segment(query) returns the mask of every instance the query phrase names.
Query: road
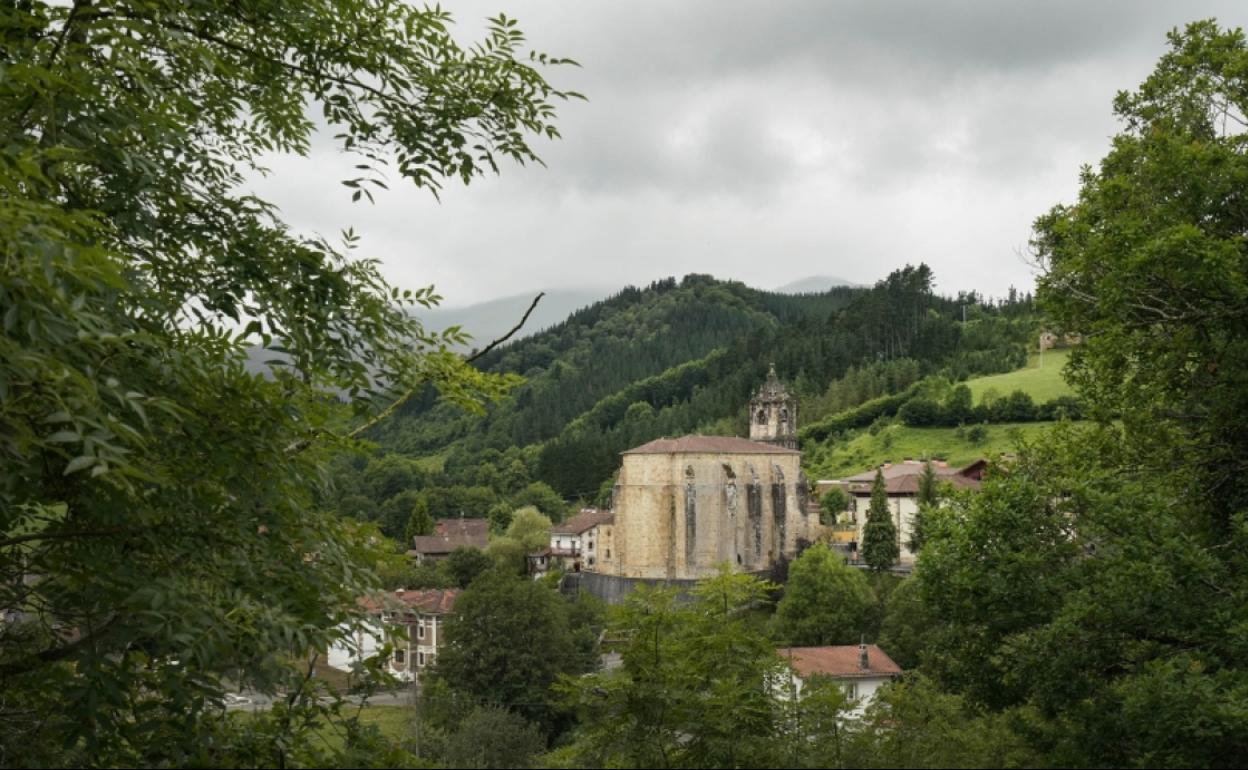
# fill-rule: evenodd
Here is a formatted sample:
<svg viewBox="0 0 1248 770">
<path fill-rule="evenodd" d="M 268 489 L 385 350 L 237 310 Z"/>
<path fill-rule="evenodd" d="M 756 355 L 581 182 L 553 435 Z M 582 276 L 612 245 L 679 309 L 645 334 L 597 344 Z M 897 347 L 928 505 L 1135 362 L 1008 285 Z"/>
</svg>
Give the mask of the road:
<svg viewBox="0 0 1248 770">
<path fill-rule="evenodd" d="M 238 695 L 246 702 L 227 703 L 226 707 L 227 711 L 259 711 L 269 709 L 275 700 L 279 699 L 284 696 L 269 696 L 262 693 L 251 691 L 244 691 Z M 414 690 L 409 687 L 390 691 L 377 692 L 366 700 L 370 706 L 400 706 L 413 705 Z M 360 704 L 361 698 L 357 696 L 347 696 L 346 701 L 352 703 Z M 323 700 L 329 703 L 329 698 Z"/>
</svg>

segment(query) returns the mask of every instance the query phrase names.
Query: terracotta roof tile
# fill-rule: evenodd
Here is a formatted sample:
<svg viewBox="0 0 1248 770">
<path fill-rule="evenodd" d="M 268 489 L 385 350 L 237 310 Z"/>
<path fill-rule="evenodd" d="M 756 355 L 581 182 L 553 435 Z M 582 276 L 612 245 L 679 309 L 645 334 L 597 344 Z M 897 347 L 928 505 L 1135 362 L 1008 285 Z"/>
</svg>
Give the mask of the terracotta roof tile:
<svg viewBox="0 0 1248 770">
<path fill-rule="evenodd" d="M 823 675 L 839 678 L 858 678 L 899 675 L 903 671 L 878 645 L 867 645 L 868 668 L 864 669 L 860 666 L 860 650 L 858 645 L 779 648 L 777 654 L 792 666 L 800 676 Z"/>
<path fill-rule="evenodd" d="M 924 470 L 924 463 L 910 461 L 881 468 L 887 493 L 897 495 L 917 495 L 921 476 Z M 980 481 L 985 461 L 979 460 L 963 468 L 953 468 L 933 466 L 938 481 L 950 483 L 956 489 L 977 489 L 980 485 Z M 876 474 L 875 469 L 848 477 L 844 479 L 851 493 L 869 493 Z"/>
<path fill-rule="evenodd" d="M 402 589 L 394 591 L 376 593 L 360 598 L 360 603 L 368 612 L 378 612 L 384 609 L 409 609 L 428 614 L 446 614 L 452 612 L 457 597 L 461 593 L 460 589 L 435 589 L 407 590 Z"/>
<path fill-rule="evenodd" d="M 432 554 L 448 554 L 461 546 L 483 549 L 488 545 L 488 521 L 484 519 L 444 519 L 435 523 L 435 534 L 426 536 L 414 536 L 413 549 L 407 553 Z"/>
<path fill-rule="evenodd" d="M 757 454 L 800 454 L 795 450 L 736 437 L 689 435 L 677 438 L 661 438 L 626 451 L 621 454 L 718 453 Z"/>
<path fill-rule="evenodd" d="M 551 534 L 564 534 L 579 535 L 598 525 L 614 523 L 614 512 L 592 509 L 583 509 L 576 515 L 559 524 L 554 525 L 551 530 Z"/>
</svg>

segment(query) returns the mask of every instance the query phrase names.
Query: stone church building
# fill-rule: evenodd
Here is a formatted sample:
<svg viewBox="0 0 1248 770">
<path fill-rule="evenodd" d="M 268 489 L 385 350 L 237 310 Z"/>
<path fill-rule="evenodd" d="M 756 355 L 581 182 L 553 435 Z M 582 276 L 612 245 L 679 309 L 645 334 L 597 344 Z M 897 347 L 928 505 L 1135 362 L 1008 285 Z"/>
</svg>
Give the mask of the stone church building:
<svg viewBox="0 0 1248 770">
<path fill-rule="evenodd" d="M 784 557 L 792 558 L 802 544 L 812 542 L 821 530 L 817 508 L 808 501 L 809 485 L 800 468 L 801 453 L 796 449 L 797 403 L 776 376 L 774 366 L 750 403 L 750 438 L 693 435 L 676 438 L 660 438 L 622 453 L 622 464 L 613 497 L 613 518 L 601 526 L 598 564 L 581 576 L 582 587 L 612 602 L 619 599 L 638 582 L 685 586 L 713 574 L 723 562 L 742 572 L 767 573 Z"/>
</svg>

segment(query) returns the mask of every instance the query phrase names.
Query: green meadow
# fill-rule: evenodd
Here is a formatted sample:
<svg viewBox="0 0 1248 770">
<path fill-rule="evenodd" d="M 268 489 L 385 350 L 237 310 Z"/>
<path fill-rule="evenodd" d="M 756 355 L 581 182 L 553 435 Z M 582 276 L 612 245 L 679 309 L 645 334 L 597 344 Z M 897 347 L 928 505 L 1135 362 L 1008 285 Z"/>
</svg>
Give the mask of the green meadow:
<svg viewBox="0 0 1248 770">
<path fill-rule="evenodd" d="M 1009 373 L 972 379 L 967 381 L 976 404 L 980 403 L 985 393 L 993 391 L 999 396 L 1003 396 L 1015 390 L 1021 390 L 1029 394 L 1035 403 L 1041 404 L 1061 396 L 1073 395 L 1073 391 L 1062 377 L 1062 371 L 1069 357 L 1069 349 L 1048 350 L 1042 354 L 1032 355 L 1026 367 Z"/>
</svg>

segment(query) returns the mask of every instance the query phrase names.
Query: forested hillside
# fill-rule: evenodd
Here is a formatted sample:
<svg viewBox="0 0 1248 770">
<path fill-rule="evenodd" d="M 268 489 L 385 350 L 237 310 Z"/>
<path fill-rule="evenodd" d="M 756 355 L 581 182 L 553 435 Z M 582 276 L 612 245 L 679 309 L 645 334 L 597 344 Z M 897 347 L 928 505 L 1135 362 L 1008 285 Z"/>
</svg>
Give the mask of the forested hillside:
<svg viewBox="0 0 1248 770">
<path fill-rule="evenodd" d="M 1016 369 L 1026 361 L 1026 348 L 1038 326 L 1029 295 L 992 303 L 970 293 L 948 298 L 934 293 L 931 269 L 921 265 L 896 271 L 870 288 L 839 287 L 820 294 L 785 295 L 700 275 L 654 282 L 645 288 L 630 287 L 573 315 L 550 329 L 492 351 L 477 363 L 485 371 L 522 377 L 522 382 L 482 417 L 438 401 L 432 389 L 414 399 L 368 436 L 379 446 L 374 456 L 339 460 L 336 505 L 342 514 L 377 522 L 396 538 L 406 533 L 411 516 L 490 515 L 500 529 L 518 505 L 535 504 L 557 517 L 564 512 L 555 500 L 598 501 L 616 469 L 620 451 L 660 436 L 694 432 L 745 435 L 745 405 L 771 362 L 801 398 L 801 423 L 812 425 L 883 395 L 901 399 L 889 413 L 895 413 L 911 387 L 936 374 L 943 383 Z"/>
</svg>

